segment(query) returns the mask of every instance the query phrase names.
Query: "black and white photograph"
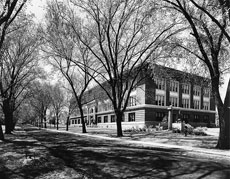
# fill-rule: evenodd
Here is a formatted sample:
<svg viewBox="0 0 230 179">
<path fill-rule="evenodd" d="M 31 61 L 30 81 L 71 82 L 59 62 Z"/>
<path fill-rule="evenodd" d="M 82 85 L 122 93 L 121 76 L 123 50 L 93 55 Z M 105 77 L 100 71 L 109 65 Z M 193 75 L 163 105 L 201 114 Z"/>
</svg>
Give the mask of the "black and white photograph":
<svg viewBox="0 0 230 179">
<path fill-rule="evenodd" d="M 230 179 L 230 0 L 0 0 L 0 179 Z"/>
</svg>

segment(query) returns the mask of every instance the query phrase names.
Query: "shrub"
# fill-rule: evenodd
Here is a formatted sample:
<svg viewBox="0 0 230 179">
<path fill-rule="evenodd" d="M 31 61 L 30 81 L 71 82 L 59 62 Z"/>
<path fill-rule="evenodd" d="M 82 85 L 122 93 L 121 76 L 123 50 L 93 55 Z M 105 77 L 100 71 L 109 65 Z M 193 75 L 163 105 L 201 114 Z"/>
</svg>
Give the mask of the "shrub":
<svg viewBox="0 0 230 179">
<path fill-rule="evenodd" d="M 163 125 L 162 127 L 160 123 L 158 123 L 160 124 L 155 126 L 156 130 L 156 131 L 160 131 L 163 130 Z"/>
<path fill-rule="evenodd" d="M 172 131 L 175 133 L 181 133 L 181 123 L 173 123 L 173 126 Z M 193 129 L 194 129 L 191 125 L 187 123 L 188 124 L 184 124 L 184 127 L 187 127 L 187 132 L 188 134 L 192 134 L 193 133 Z"/>
<path fill-rule="evenodd" d="M 184 125 L 187 127 L 187 132 L 188 134 L 192 134 L 194 129 L 194 127 L 187 123 L 187 124 Z"/>
<path fill-rule="evenodd" d="M 196 135 L 206 136 L 207 134 L 204 132 L 208 129 L 205 127 L 198 127 L 193 130 L 193 134 Z"/>
</svg>

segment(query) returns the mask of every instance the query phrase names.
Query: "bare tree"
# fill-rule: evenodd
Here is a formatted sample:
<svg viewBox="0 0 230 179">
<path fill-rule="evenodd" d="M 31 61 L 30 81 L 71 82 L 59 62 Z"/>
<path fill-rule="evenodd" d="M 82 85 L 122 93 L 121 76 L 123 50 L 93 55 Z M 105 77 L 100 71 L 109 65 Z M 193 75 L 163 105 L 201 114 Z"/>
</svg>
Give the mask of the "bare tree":
<svg viewBox="0 0 230 179">
<path fill-rule="evenodd" d="M 92 79 L 93 74 L 88 70 L 88 66 L 92 65 L 90 60 L 89 51 L 86 47 L 79 43 L 79 41 L 74 37 L 75 35 L 71 30 L 70 26 L 67 23 L 62 17 L 62 13 L 66 12 L 65 6 L 61 3 L 54 2 L 48 5 L 47 14 L 47 24 L 46 28 L 42 33 L 45 44 L 43 50 L 45 54 L 50 60 L 50 62 L 54 68 L 58 70 L 61 74 L 68 82 L 73 94 L 81 115 L 82 131 L 84 133 L 86 133 L 86 129 L 83 110 L 84 100 L 83 102 L 84 95 Z"/>
<path fill-rule="evenodd" d="M 65 105 L 64 96 L 63 92 L 58 84 L 55 84 L 51 89 L 50 96 L 51 94 L 51 102 L 52 106 L 56 119 L 56 125 L 57 123 L 56 127 L 58 131 L 59 128 L 59 119 L 62 111 Z"/>
<path fill-rule="evenodd" d="M 52 101 L 51 94 L 51 90 L 49 90 L 53 87 L 50 84 L 46 83 L 35 82 L 33 85 L 33 96 L 31 97 L 30 104 L 33 108 L 36 113 L 39 117 L 39 121 L 37 121 L 38 126 L 41 127 L 45 127 L 46 129 L 46 117 L 47 111 L 51 105 Z"/>
<path fill-rule="evenodd" d="M 11 0 L 4 0 L 0 2 L 0 22 L 0 61 L 2 61 L 2 56 L 1 58 L 2 50 L 3 42 L 4 42 L 7 31 L 13 21 L 15 20 L 19 13 L 22 9 L 26 2 L 26 0 L 22 1 L 15 0 L 9 1 Z M 3 133 L 2 128 L 0 123 L 0 139 L 3 140 L 4 138 L 4 137 Z"/>
<path fill-rule="evenodd" d="M 195 59 L 199 59 L 201 63 L 204 67 L 208 69 L 211 78 L 213 95 L 215 99 L 216 104 L 218 111 L 220 123 L 220 132 L 217 147 L 223 149 L 230 149 L 230 137 L 229 128 L 230 124 L 229 117 L 225 115 L 228 106 L 224 104 L 220 96 L 219 88 L 221 75 L 225 70 L 229 70 L 229 44 L 225 42 L 230 39 L 225 35 L 227 31 L 227 23 L 225 14 L 222 13 L 222 9 L 218 9 L 213 2 L 209 1 L 201 1 L 197 2 L 193 1 L 177 0 L 163 0 L 170 6 L 169 8 L 173 9 L 180 13 L 183 17 L 186 23 L 190 25 L 190 37 L 184 38 L 182 43 L 176 43 L 176 45 L 191 55 L 195 56 Z M 213 19 L 218 19 L 218 24 Z M 210 14 L 212 14 L 212 18 L 210 18 Z"/>
<path fill-rule="evenodd" d="M 35 33 L 30 32 L 36 29 L 33 28 L 33 24 L 28 22 L 31 25 L 23 28 L 19 29 L 7 37 L 7 41 L 4 44 L 4 48 L 2 48 L 2 52 L 1 56 L 2 60 L 0 66 L 0 73 L 1 78 L 0 85 L 0 93 L 2 100 L 2 108 L 5 115 L 6 133 L 11 133 L 14 127 L 13 120 L 13 113 L 20 105 L 25 98 L 27 89 L 30 83 L 37 78 L 39 73 L 38 70 L 38 65 L 36 56 L 38 51 L 37 49 L 39 45 L 39 41 L 38 37 Z"/>
<path fill-rule="evenodd" d="M 75 8 L 70 15 L 65 16 L 65 19 L 69 19 L 69 22 L 76 35 L 82 44 L 86 46 L 94 56 L 95 61 L 99 66 L 99 68 L 91 68 L 97 75 L 93 78 L 106 94 L 109 99 L 112 103 L 116 117 L 117 131 L 117 136 L 123 136 L 121 123 L 123 114 L 126 109 L 129 99 L 130 94 L 135 87 L 144 79 L 141 75 L 146 66 L 146 63 L 150 58 L 153 53 L 159 50 L 167 39 L 172 35 L 172 31 L 176 23 L 173 19 L 170 23 L 165 19 L 166 17 L 156 5 L 155 7 L 155 1 L 151 1 L 127 0 L 123 1 L 89 0 L 83 0 L 75 1 L 71 0 L 71 3 L 74 4 Z M 76 13 L 79 8 L 85 18 L 82 22 L 75 18 L 80 13 Z"/>
</svg>

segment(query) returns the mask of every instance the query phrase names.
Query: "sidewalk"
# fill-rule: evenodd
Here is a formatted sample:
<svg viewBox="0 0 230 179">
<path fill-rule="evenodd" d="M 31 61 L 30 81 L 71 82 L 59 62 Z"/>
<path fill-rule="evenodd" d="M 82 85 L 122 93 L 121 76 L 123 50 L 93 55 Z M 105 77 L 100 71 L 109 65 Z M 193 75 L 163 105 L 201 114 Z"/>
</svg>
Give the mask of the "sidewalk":
<svg viewBox="0 0 230 179">
<path fill-rule="evenodd" d="M 52 129 L 45 129 L 55 132 L 69 133 L 71 134 L 89 137 L 100 138 L 100 139 L 109 140 L 119 141 L 122 143 L 136 145 L 145 147 L 149 147 L 153 148 L 155 147 L 167 149 L 178 149 L 185 150 L 190 153 L 198 153 L 208 155 L 214 155 L 217 157 L 224 157 L 226 160 L 226 156 L 230 161 L 230 150 L 220 150 L 212 148 L 211 149 L 198 147 L 191 146 L 175 145 L 167 143 L 166 144 L 164 140 L 155 140 L 158 142 L 152 141 L 155 139 L 150 140 L 150 137 L 149 139 L 147 138 L 141 140 L 143 141 L 135 140 L 130 140 L 130 137 L 123 137 L 121 138 L 106 136 L 102 134 L 91 134 L 87 133 L 85 134 L 77 132 L 65 131 L 59 131 Z"/>
</svg>

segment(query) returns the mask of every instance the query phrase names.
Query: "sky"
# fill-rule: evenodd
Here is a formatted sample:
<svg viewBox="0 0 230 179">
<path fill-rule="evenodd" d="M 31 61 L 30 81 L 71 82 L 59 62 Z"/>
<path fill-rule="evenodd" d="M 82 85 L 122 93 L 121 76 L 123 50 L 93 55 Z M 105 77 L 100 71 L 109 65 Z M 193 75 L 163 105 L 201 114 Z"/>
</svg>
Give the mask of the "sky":
<svg viewBox="0 0 230 179">
<path fill-rule="evenodd" d="M 46 2 L 46 0 L 30 0 L 28 4 L 28 9 L 27 7 L 28 12 L 31 12 L 35 14 L 35 20 L 37 21 L 41 21 L 44 15 L 45 9 L 44 9 Z"/>
<path fill-rule="evenodd" d="M 47 0 L 31 0 L 29 4 L 28 5 L 28 12 L 30 12 L 34 13 L 35 17 L 35 21 L 41 22 L 44 16 L 45 11 L 45 7 L 44 9 Z M 222 99 L 223 100 L 224 100 L 226 93 L 228 83 L 230 76 L 230 74 L 228 74 L 224 76 L 224 83 L 220 88 L 220 92 Z"/>
</svg>

